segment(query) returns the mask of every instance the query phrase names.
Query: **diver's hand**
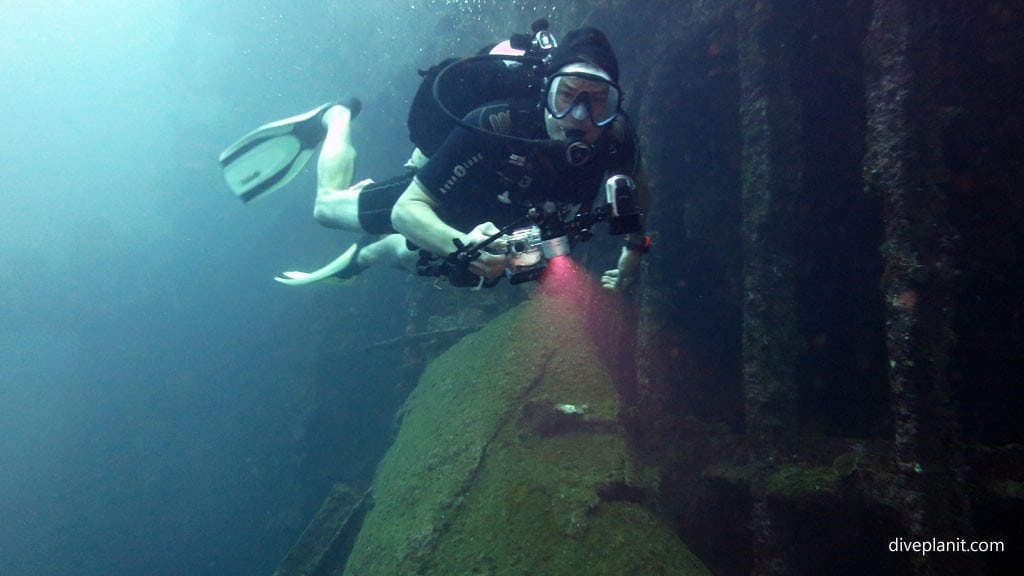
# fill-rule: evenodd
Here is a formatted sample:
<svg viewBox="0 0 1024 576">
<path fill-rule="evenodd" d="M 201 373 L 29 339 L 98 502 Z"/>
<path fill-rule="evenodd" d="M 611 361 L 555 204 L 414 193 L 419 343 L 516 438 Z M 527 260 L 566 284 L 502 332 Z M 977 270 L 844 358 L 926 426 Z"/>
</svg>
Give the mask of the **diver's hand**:
<svg viewBox="0 0 1024 576">
<path fill-rule="evenodd" d="M 489 245 L 481 251 L 480 256 L 469 264 L 470 271 L 489 280 L 493 280 L 500 277 L 504 273 L 506 266 L 506 257 L 503 252 L 504 248 L 504 239 L 499 239 Z M 477 226 L 461 240 L 467 245 L 478 245 L 501 230 L 491 222 L 486 222 Z M 499 249 L 503 253 L 497 254 L 488 251 L 495 248 Z"/>
<path fill-rule="evenodd" d="M 640 251 L 630 250 L 623 247 L 618 261 L 617 268 L 605 272 L 602 277 L 601 281 L 604 288 L 615 291 L 624 291 L 636 281 L 639 272 L 641 255 Z"/>
</svg>

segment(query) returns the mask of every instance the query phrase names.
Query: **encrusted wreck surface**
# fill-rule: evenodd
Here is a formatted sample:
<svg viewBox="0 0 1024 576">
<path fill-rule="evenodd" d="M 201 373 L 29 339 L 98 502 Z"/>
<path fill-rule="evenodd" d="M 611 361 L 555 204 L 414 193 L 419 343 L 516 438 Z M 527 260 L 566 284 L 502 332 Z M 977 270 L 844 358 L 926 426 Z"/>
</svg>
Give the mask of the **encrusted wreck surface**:
<svg viewBox="0 0 1024 576">
<path fill-rule="evenodd" d="M 379 468 L 372 489 L 376 504 L 364 522 L 344 574 L 577 574 L 584 565 L 588 574 L 709 574 L 667 523 L 645 506 L 646 493 L 617 420 L 621 403 L 614 385 L 588 339 L 572 300 L 540 296 L 515 308 L 456 345 L 429 366 L 404 408 L 400 434 Z"/>
</svg>

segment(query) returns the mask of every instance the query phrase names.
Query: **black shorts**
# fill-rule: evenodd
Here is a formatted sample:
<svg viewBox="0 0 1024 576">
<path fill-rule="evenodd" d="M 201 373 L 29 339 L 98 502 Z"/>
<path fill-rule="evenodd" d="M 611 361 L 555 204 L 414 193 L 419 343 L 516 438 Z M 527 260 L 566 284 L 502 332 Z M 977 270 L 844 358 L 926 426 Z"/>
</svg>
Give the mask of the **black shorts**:
<svg viewBox="0 0 1024 576">
<path fill-rule="evenodd" d="M 396 233 L 391 223 L 391 211 L 398 199 L 409 185 L 415 174 L 411 172 L 382 182 L 376 182 L 369 184 L 362 189 L 358 198 L 358 216 L 361 227 L 369 234 L 380 235 Z"/>
</svg>

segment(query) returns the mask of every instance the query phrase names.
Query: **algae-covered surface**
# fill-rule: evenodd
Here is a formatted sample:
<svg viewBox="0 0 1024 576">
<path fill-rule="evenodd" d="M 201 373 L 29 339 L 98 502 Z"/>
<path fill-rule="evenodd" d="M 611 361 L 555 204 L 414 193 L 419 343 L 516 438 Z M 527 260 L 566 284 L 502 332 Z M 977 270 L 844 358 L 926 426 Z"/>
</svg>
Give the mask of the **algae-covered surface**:
<svg viewBox="0 0 1024 576">
<path fill-rule="evenodd" d="M 346 575 L 413 574 L 708 574 L 706 569 L 663 520 L 644 508 L 641 487 L 631 486 L 632 461 L 623 435 L 616 422 L 620 402 L 612 381 L 599 361 L 571 300 L 539 296 L 509 312 L 453 347 L 429 366 L 407 402 L 399 436 L 379 467 L 372 489 L 375 503 L 358 537 L 346 568 Z"/>
</svg>

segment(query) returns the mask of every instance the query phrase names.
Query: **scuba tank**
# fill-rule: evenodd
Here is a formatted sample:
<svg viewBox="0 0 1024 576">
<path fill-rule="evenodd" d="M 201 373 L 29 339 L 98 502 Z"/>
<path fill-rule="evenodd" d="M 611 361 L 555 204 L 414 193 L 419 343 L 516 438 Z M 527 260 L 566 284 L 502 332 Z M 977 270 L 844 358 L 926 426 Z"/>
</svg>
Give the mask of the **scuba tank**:
<svg viewBox="0 0 1024 576">
<path fill-rule="evenodd" d="M 539 81 L 535 77 L 537 70 L 512 61 L 529 57 L 528 62 L 535 65 L 543 61 L 557 44 L 547 27 L 546 18 L 532 23 L 532 34 L 513 34 L 510 39 L 485 48 L 469 59 L 455 57 L 446 59 L 428 69 L 418 71 L 422 79 L 411 105 L 407 122 L 410 139 L 426 157 L 432 156 L 467 113 L 487 103 L 499 101 L 536 101 L 543 86 L 543 72 Z M 461 67 L 459 75 L 448 74 L 445 82 L 439 84 L 438 79 L 448 67 L 472 59 L 473 65 Z"/>
</svg>

